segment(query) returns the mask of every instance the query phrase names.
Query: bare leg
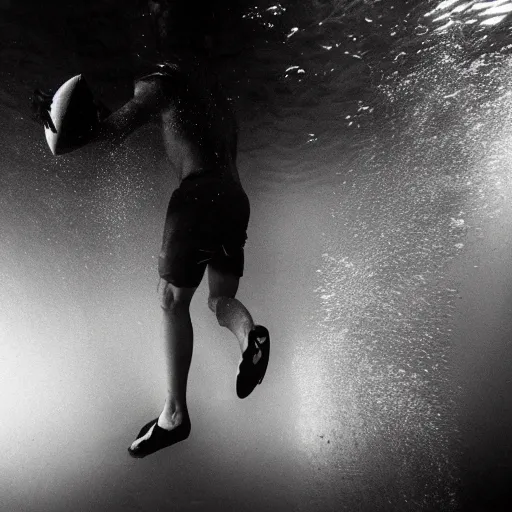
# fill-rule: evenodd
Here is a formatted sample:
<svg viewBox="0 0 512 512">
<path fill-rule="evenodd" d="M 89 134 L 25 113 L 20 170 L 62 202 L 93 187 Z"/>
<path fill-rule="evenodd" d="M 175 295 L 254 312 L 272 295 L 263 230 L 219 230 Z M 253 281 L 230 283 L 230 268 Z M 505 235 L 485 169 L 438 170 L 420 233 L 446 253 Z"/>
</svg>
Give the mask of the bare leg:
<svg viewBox="0 0 512 512">
<path fill-rule="evenodd" d="M 163 448 L 184 440 L 190 435 L 190 420 L 186 401 L 187 383 L 193 348 L 193 331 L 189 309 L 191 300 L 196 288 L 178 288 L 161 279 L 159 287 L 164 324 L 164 336 L 167 370 L 167 395 L 163 410 L 159 417 L 143 427 L 136 439 L 129 448 L 130 455 L 134 457 L 143 457 Z"/>
<path fill-rule="evenodd" d="M 254 322 L 249 312 L 239 300 L 234 298 L 238 289 L 239 281 L 239 277 L 228 274 L 222 274 L 210 266 L 208 268 L 208 274 L 210 294 L 208 302 L 209 307 L 215 314 L 220 325 L 226 327 L 237 337 L 242 354 L 247 349 L 249 332 L 254 328 Z"/>
<path fill-rule="evenodd" d="M 231 274 L 221 272 L 209 266 L 208 270 L 210 293 L 208 304 L 211 310 L 215 313 L 220 325 L 228 328 L 238 339 L 242 355 L 237 374 L 236 390 L 239 398 L 246 398 L 254 390 L 255 386 L 261 383 L 266 372 L 269 356 L 269 331 L 261 325 L 255 325 L 249 312 L 241 302 L 234 298 L 238 288 L 239 278 Z"/>
<path fill-rule="evenodd" d="M 249 312 L 241 302 L 235 298 L 222 296 L 209 299 L 209 307 L 216 315 L 219 325 L 226 327 L 237 337 L 242 354 L 247 349 L 249 332 L 254 328 L 254 322 Z"/>
<path fill-rule="evenodd" d="M 167 376 L 167 395 L 164 407 L 157 423 L 163 428 L 170 429 L 180 424 L 182 420 L 188 416 L 188 411 L 186 397 L 188 376 L 193 352 L 193 329 L 189 309 L 191 300 L 196 288 L 177 288 L 161 279 L 160 285 L 163 315 L 165 352 L 166 356 Z"/>
</svg>

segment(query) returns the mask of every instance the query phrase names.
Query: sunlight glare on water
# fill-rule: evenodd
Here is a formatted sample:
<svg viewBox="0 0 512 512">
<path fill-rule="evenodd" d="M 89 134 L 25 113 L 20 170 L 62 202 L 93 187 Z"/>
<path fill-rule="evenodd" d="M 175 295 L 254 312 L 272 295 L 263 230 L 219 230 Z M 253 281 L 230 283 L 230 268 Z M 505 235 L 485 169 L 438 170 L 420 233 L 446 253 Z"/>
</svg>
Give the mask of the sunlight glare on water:
<svg viewBox="0 0 512 512">
<path fill-rule="evenodd" d="M 425 17 L 436 16 L 431 21 L 436 22 L 448 20 L 445 24 L 435 29 L 440 31 L 457 24 L 471 24 L 476 23 L 480 20 L 471 17 L 475 15 L 486 18 L 480 21 L 480 25 L 485 26 L 497 25 L 504 21 L 512 10 L 512 3 L 508 0 L 498 0 L 482 2 L 477 1 L 469 2 L 460 2 L 460 0 L 448 0 L 442 2 L 429 12 L 425 14 Z M 441 14 L 441 11 L 448 11 Z"/>
</svg>

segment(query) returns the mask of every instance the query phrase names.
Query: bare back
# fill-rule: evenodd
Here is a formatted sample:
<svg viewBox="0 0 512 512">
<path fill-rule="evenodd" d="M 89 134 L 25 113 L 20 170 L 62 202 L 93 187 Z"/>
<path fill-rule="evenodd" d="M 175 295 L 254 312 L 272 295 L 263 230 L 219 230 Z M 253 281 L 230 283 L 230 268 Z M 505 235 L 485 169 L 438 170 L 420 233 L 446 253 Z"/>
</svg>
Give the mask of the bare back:
<svg viewBox="0 0 512 512">
<path fill-rule="evenodd" d="M 146 82 L 151 81 L 154 87 L 158 87 L 162 94 L 159 111 L 162 127 L 163 139 L 168 156 L 178 175 L 179 181 L 192 174 L 217 174 L 223 177 L 229 177 L 240 183 L 236 162 L 237 142 L 237 124 L 229 102 L 216 79 L 205 70 L 195 67 L 184 71 L 175 69 L 141 78 Z"/>
</svg>

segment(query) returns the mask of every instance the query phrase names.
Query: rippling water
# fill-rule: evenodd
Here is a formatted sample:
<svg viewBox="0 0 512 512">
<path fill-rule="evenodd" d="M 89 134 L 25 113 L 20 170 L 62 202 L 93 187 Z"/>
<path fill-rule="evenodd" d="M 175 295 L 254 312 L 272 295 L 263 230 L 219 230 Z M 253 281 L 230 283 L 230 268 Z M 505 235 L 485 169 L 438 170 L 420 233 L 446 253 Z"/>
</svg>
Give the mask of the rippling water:
<svg viewBox="0 0 512 512">
<path fill-rule="evenodd" d="M 506 359 L 508 324 L 510 157 L 510 2 L 315 1 L 249 4 L 225 23 L 234 30 L 221 32 L 219 69 L 238 108 L 241 130 L 239 165 L 242 181 L 252 200 L 246 272 L 239 294 L 256 318 L 273 332 L 273 358 L 264 384 L 248 402 L 236 402 L 232 388 L 237 348 L 208 314 L 204 283 L 193 303 L 196 346 L 189 393 L 196 435 L 175 451 L 135 465 L 124 453 L 134 433 L 161 405 L 164 384 L 155 290 L 157 254 L 166 202 L 176 182 L 169 172 L 152 128 L 135 135 L 106 162 L 88 155 L 50 159 L 39 128 L 31 125 L 19 95 L 37 75 L 37 65 L 20 70 L 16 42 L 2 53 L 1 118 L 5 124 L 0 197 L 2 248 L 0 252 L 2 369 L 6 384 L 0 433 L 9 447 L 2 468 L 8 482 L 3 491 L 11 510 L 277 510 L 446 511 L 486 505 L 485 486 L 507 481 L 481 476 L 495 471 L 491 455 L 506 437 L 478 415 L 481 406 L 489 418 L 506 405 L 493 396 L 506 396 L 509 367 L 500 365 L 496 353 Z M 29 45 L 29 22 L 20 22 L 9 2 L 0 3 L 9 40 Z M 59 49 L 64 76 L 90 62 L 75 41 L 68 51 Z M 127 59 L 152 45 L 133 29 Z M 127 14 L 134 27 L 145 25 L 138 10 Z M 114 103 L 119 100 L 98 77 L 98 86 Z M 497 415 L 495 424 L 511 425 L 510 417 Z M 496 444 L 477 437 L 496 431 Z M 43 42 L 52 38 L 34 25 Z M 502 372 L 489 379 L 493 366 Z M 504 473 L 511 464 L 500 461 Z"/>
</svg>

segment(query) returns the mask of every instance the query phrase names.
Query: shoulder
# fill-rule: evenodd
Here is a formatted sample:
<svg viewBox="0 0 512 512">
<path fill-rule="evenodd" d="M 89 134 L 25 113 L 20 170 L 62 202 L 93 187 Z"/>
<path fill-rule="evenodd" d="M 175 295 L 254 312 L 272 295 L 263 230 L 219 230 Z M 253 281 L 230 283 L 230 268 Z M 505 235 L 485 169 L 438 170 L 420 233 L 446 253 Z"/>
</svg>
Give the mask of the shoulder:
<svg viewBox="0 0 512 512">
<path fill-rule="evenodd" d="M 142 94 L 165 94 L 165 90 L 168 88 L 169 82 L 175 82 L 183 73 L 180 66 L 176 63 L 165 62 L 161 64 L 151 65 L 151 72 L 138 78 L 135 82 L 135 89 Z"/>
<path fill-rule="evenodd" d="M 159 98 L 165 96 L 165 89 L 163 81 L 161 76 L 155 74 L 146 76 L 135 81 L 134 88 L 134 97 L 140 99 L 154 99 Z"/>
</svg>

